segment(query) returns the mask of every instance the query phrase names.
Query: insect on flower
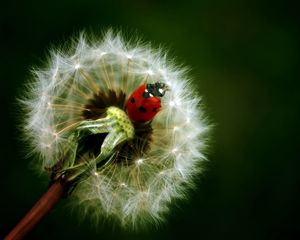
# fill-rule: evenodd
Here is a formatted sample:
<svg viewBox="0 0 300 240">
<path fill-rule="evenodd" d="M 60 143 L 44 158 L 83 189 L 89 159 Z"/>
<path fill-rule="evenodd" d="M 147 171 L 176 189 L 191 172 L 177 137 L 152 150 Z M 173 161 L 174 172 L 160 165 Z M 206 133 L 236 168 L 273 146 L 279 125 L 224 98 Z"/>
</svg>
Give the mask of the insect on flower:
<svg viewBox="0 0 300 240">
<path fill-rule="evenodd" d="M 148 223 L 162 221 L 173 200 L 186 197 L 186 190 L 194 185 L 193 177 L 202 171 L 200 163 L 205 159 L 203 152 L 206 146 L 206 137 L 209 129 L 202 111 L 199 98 L 186 76 L 184 69 L 179 69 L 168 61 L 163 52 L 133 43 L 125 43 L 120 35 L 108 32 L 100 43 L 87 43 L 84 37 L 80 38 L 76 46 L 65 54 L 60 51 L 54 51 L 47 67 L 33 71 L 35 76 L 28 88 L 28 94 L 22 100 L 26 108 L 26 118 L 24 126 L 25 138 L 31 143 L 32 151 L 38 154 L 38 165 L 42 172 L 50 173 L 52 183 L 58 181 L 62 184 L 67 195 L 86 213 L 98 218 L 108 216 L 115 219 L 124 227 L 134 227 Z"/>
<path fill-rule="evenodd" d="M 134 92 L 129 98 L 126 106 L 129 117 L 132 121 L 142 123 L 152 120 L 157 113 L 161 109 L 161 104 L 160 97 L 163 97 L 167 89 L 167 85 L 163 83 L 157 82 L 153 84 L 143 84 L 136 90 Z"/>
</svg>

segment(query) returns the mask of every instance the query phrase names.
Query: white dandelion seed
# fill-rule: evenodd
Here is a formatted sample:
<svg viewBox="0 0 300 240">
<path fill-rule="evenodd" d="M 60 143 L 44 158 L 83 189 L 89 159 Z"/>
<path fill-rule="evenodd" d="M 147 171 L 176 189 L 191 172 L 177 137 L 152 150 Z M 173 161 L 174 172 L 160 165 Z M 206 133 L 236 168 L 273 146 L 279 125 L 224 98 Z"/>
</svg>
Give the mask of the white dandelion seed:
<svg viewBox="0 0 300 240">
<path fill-rule="evenodd" d="M 206 136 L 209 129 L 200 105 L 200 99 L 186 77 L 185 71 L 169 63 L 162 52 L 134 44 L 126 44 L 120 36 L 108 32 L 101 43 L 88 44 L 82 36 L 72 53 L 64 55 L 60 51 L 54 52 L 48 66 L 44 69 L 34 71 L 35 76 L 25 100 L 27 115 L 24 131 L 32 146 L 32 151 L 39 154 L 40 170 L 51 169 L 66 158 L 72 159 L 79 151 L 83 152 L 74 168 L 85 166 L 85 173 L 77 172 L 73 179 L 81 176 L 72 193 L 73 200 L 86 212 L 99 217 L 109 216 L 117 219 L 123 227 L 134 227 L 144 223 L 162 221 L 173 199 L 186 198 L 186 188 L 193 186 L 193 176 L 201 172 L 200 162 L 205 160 L 204 152 L 206 145 Z M 134 135 L 118 145 L 121 140 L 114 138 L 116 147 L 101 160 L 93 161 L 99 153 L 105 137 L 99 130 L 105 128 L 107 132 L 113 131 L 115 127 L 109 117 L 104 121 L 105 111 L 113 106 L 126 112 L 126 100 L 141 84 L 159 82 L 168 85 L 169 90 L 161 100 L 161 109 L 146 129 L 142 129 L 144 125 L 134 126 Z M 83 139 L 85 152 L 72 143 L 76 131 L 88 131 L 91 136 Z M 67 162 L 69 167 L 75 164 Z"/>
</svg>

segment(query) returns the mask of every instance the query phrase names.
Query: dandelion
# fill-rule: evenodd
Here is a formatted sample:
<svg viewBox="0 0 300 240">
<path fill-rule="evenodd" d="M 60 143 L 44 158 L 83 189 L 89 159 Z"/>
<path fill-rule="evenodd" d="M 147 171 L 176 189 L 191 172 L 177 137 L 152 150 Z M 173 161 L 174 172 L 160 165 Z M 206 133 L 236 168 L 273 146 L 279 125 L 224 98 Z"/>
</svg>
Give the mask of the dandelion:
<svg viewBox="0 0 300 240">
<path fill-rule="evenodd" d="M 123 227 L 134 228 L 148 224 L 161 222 L 174 200 L 186 198 L 186 191 L 194 185 L 193 177 L 202 171 L 201 162 L 205 160 L 204 152 L 206 145 L 206 137 L 209 129 L 202 111 L 199 98 L 186 76 L 185 70 L 170 63 L 164 53 L 138 43 L 125 43 L 120 35 L 108 32 L 101 42 L 88 43 L 82 36 L 75 47 L 64 54 L 59 51 L 53 52 L 47 67 L 41 70 L 34 70 L 34 79 L 28 88 L 27 96 L 22 100 L 25 107 L 26 117 L 24 124 L 25 139 L 31 143 L 31 152 L 39 154 L 37 164 L 40 171 L 50 174 L 52 190 L 59 196 L 69 196 L 82 212 L 98 219 L 108 217 L 114 219 Z"/>
</svg>

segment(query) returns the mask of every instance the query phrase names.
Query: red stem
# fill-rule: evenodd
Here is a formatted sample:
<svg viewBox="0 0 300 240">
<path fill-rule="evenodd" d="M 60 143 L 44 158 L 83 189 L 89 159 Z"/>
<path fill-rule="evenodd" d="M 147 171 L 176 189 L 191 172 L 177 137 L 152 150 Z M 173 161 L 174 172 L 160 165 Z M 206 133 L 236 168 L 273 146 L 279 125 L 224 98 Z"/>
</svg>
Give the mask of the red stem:
<svg viewBox="0 0 300 240">
<path fill-rule="evenodd" d="M 56 203 L 60 200 L 64 193 L 64 187 L 59 181 L 55 181 L 48 190 L 40 199 L 34 206 L 24 217 L 14 228 L 5 238 L 5 240 L 19 240 L 24 238 L 26 234 L 28 234 L 49 211 L 53 208 Z"/>
</svg>

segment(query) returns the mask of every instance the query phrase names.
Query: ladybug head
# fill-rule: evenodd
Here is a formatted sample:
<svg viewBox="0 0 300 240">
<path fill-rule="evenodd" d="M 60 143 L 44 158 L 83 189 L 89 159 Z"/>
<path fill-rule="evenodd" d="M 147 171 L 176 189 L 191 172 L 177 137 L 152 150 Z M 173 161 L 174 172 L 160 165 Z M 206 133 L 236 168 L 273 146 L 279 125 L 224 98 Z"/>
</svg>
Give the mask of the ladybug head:
<svg viewBox="0 0 300 240">
<path fill-rule="evenodd" d="M 153 84 L 147 84 L 146 87 L 145 91 L 143 95 L 144 98 L 155 97 L 163 97 L 165 93 L 168 89 L 168 87 L 165 83 L 157 82 Z"/>
</svg>

